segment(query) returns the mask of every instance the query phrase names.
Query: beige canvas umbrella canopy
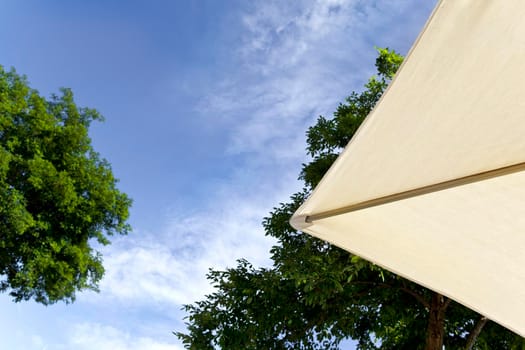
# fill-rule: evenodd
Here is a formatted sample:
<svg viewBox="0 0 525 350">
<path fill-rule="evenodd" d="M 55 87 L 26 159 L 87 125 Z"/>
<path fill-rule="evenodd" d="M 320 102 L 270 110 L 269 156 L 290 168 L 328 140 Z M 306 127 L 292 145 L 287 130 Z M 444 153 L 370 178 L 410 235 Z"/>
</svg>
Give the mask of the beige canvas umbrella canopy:
<svg viewBox="0 0 525 350">
<path fill-rule="evenodd" d="M 520 334 L 525 337 L 525 1 L 441 0 L 384 96 L 306 202 L 293 215 L 292 226 L 332 243 L 455 300 Z"/>
</svg>

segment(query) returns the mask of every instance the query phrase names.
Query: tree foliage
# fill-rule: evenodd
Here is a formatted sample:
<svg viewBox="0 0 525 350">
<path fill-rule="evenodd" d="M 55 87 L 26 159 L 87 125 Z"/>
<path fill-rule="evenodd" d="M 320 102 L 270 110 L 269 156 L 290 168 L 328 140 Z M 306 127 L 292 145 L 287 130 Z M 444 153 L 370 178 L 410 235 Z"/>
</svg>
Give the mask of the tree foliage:
<svg viewBox="0 0 525 350">
<path fill-rule="evenodd" d="M 272 269 L 256 269 L 244 260 L 240 260 L 237 267 L 223 271 L 211 271 L 208 276 L 216 290 L 203 300 L 184 307 L 188 313 L 187 332 L 176 333 L 188 349 L 337 349 L 343 339 L 353 338 L 358 344 L 358 349 L 409 349 L 442 350 L 443 346 L 447 349 L 522 349 L 525 344 L 517 335 L 443 296 L 380 268 L 337 247 L 293 229 L 289 223 L 290 217 L 313 189 L 382 95 L 402 61 L 401 55 L 387 49 L 378 49 L 377 76 L 371 78 L 362 92 L 353 92 L 336 110 L 332 118 L 319 117 L 315 125 L 307 130 L 307 151 L 312 160 L 303 166 L 300 177 L 304 182 L 304 190 L 291 196 L 290 202 L 281 204 L 262 222 L 267 234 L 277 239 L 277 243 L 271 250 L 273 265 Z"/>
<path fill-rule="evenodd" d="M 84 289 L 96 289 L 104 271 L 100 254 L 91 247 L 90 241 L 94 239 L 102 244 L 109 244 L 108 235 L 128 233 L 129 227 L 126 222 L 131 201 L 125 194 L 119 191 L 109 163 L 93 150 L 88 132 L 91 121 L 103 119 L 95 109 L 76 107 L 71 90 L 62 88 L 60 95 L 53 95 L 48 101 L 29 87 L 25 78 L 18 75 L 14 70 L 5 71 L 0 65 L 0 290 L 9 292 L 15 301 L 32 299 L 44 304 L 50 304 L 62 300 L 68 302 L 74 300 L 76 291 Z"/>
</svg>

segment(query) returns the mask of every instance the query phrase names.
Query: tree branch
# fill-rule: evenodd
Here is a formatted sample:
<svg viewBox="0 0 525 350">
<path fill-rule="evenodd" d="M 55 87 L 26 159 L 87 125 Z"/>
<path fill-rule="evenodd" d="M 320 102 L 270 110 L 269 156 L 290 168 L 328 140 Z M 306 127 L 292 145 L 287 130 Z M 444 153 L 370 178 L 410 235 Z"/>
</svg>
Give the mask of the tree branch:
<svg viewBox="0 0 525 350">
<path fill-rule="evenodd" d="M 385 283 L 370 282 L 362 281 L 354 281 L 356 282 L 352 282 L 352 284 L 363 285 L 372 285 L 377 287 L 393 289 L 397 289 L 408 294 L 412 296 L 427 309 L 430 309 L 430 305 L 428 301 L 424 299 L 424 297 L 411 289 L 405 286 L 393 286 L 389 284 Z"/>
<path fill-rule="evenodd" d="M 444 309 L 447 309 L 450 304 L 452 301 L 453 300 L 447 297 L 446 298 L 445 296 L 446 300 L 444 303 Z"/>
<path fill-rule="evenodd" d="M 402 283 L 402 287 L 399 289 L 401 290 L 408 294 L 412 296 L 421 304 L 428 310 L 430 310 L 430 302 L 425 299 L 422 295 L 411 289 L 406 285 L 406 281 L 401 279 Z"/>
<path fill-rule="evenodd" d="M 428 301 L 423 298 L 423 296 L 412 290 L 406 287 L 400 287 L 399 289 L 404 292 L 412 296 L 427 309 L 430 309 L 430 305 Z"/>
<path fill-rule="evenodd" d="M 466 348 L 464 349 L 468 350 L 472 350 L 473 347 L 482 329 L 488 321 L 488 320 L 485 316 L 481 316 L 474 328 L 470 333 L 467 339 Z"/>
</svg>

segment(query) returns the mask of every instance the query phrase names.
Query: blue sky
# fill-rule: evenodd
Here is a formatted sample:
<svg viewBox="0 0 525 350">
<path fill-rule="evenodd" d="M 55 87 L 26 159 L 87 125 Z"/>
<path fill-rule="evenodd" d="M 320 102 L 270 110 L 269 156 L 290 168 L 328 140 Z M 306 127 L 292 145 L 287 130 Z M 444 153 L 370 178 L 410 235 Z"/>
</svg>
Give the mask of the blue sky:
<svg viewBox="0 0 525 350">
<path fill-rule="evenodd" d="M 122 189 L 134 199 L 130 222 L 135 230 L 127 237 L 116 237 L 111 246 L 102 248 L 106 270 L 100 293 L 80 293 L 75 304 L 44 307 L 31 302 L 13 304 L 7 295 L 0 295 L 0 335 L 5 349 L 88 349 L 92 350 L 183 349 L 171 331 L 184 329 L 182 305 L 199 299 L 211 290 L 204 276 L 209 267 L 224 269 L 243 256 L 256 265 L 268 265 L 271 239 L 265 237 L 259 222 L 269 211 L 301 186 L 296 179 L 301 163 L 305 161 L 305 130 L 320 114 L 328 116 L 350 91 L 360 88 L 374 71 L 375 46 L 389 47 L 406 54 L 434 6 L 435 0 L 308 0 L 286 1 L 260 0 L 249 1 L 231 0 L 74 1 L 3 0 L 0 12 L 0 64 L 26 75 L 32 86 L 47 96 L 62 87 L 72 87 L 78 104 L 98 109 L 107 120 L 92 126 L 91 135 L 95 149 L 111 162 Z"/>
</svg>

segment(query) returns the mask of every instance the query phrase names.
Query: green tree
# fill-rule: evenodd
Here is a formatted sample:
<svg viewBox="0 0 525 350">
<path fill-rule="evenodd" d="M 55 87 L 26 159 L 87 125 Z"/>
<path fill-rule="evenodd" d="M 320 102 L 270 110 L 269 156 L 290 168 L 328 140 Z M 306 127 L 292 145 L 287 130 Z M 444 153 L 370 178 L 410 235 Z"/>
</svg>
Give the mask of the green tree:
<svg viewBox="0 0 525 350">
<path fill-rule="evenodd" d="M 14 70 L 6 71 L 0 65 L 0 291 L 8 292 L 17 301 L 32 299 L 44 304 L 51 304 L 62 300 L 68 302 L 74 301 L 76 291 L 87 289 L 97 290 L 97 284 L 104 272 L 101 255 L 91 247 L 90 242 L 97 241 L 102 244 L 109 244 L 108 235 L 125 234 L 130 230 L 126 221 L 131 200 L 116 188 L 116 182 L 109 163 L 93 150 L 88 132 L 91 121 L 103 119 L 97 110 L 77 107 L 70 89 L 62 89 L 60 95 L 53 95 L 48 101 L 29 87 L 25 77 L 18 76 Z"/>
<path fill-rule="evenodd" d="M 312 160 L 303 166 L 300 178 L 305 184 L 303 191 L 292 195 L 289 203 L 281 203 L 263 222 L 266 233 L 277 239 L 277 243 L 271 250 L 273 265 L 272 269 L 256 269 L 244 260 L 240 260 L 237 267 L 223 271 L 210 271 L 208 277 L 216 290 L 203 300 L 184 307 L 187 312 L 187 331 L 176 333 L 188 349 L 338 349 L 341 340 L 352 338 L 358 343 L 358 349 L 422 349 L 429 350 L 456 349 L 523 349 L 525 344 L 522 338 L 450 299 L 393 274 L 339 248 L 295 230 L 289 224 L 290 217 L 316 185 L 377 102 L 402 62 L 401 56 L 387 49 L 378 49 L 379 53 L 376 63 L 377 75 L 369 80 L 362 92 L 354 92 L 337 108 L 332 119 L 319 117 L 316 124 L 307 130 L 307 151 Z"/>
</svg>

